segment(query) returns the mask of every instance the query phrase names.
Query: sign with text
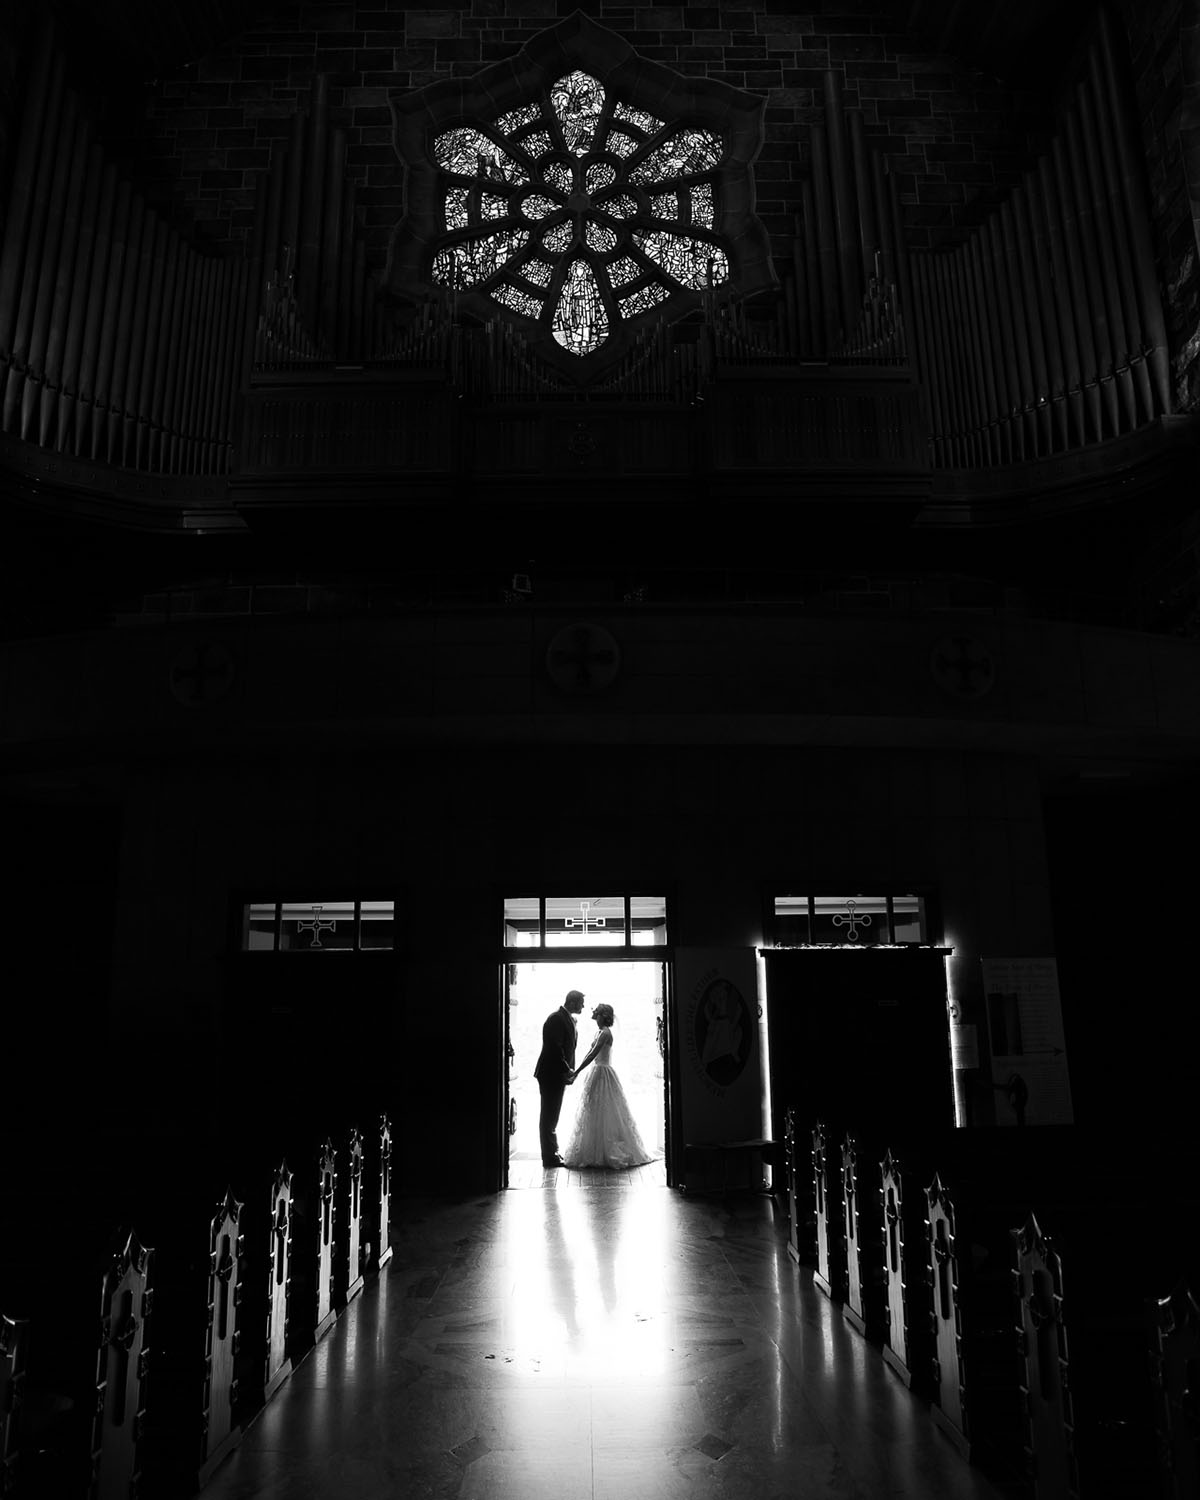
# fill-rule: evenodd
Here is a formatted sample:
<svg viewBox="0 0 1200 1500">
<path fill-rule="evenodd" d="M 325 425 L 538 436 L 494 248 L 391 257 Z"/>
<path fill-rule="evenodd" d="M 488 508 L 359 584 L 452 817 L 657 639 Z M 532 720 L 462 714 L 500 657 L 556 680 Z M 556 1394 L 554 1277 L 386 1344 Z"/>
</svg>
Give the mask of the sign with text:
<svg viewBox="0 0 1200 1500">
<path fill-rule="evenodd" d="M 992 1084 L 996 1097 L 996 1124 L 1010 1126 L 1072 1124 L 1073 1116 L 1056 961 L 1050 958 L 982 958 L 982 965 Z"/>
<path fill-rule="evenodd" d="M 707 1144 L 760 1138 L 762 1134 L 762 1080 L 756 949 L 676 949 L 674 970 L 679 1022 L 678 1040 L 684 1144 Z"/>
</svg>

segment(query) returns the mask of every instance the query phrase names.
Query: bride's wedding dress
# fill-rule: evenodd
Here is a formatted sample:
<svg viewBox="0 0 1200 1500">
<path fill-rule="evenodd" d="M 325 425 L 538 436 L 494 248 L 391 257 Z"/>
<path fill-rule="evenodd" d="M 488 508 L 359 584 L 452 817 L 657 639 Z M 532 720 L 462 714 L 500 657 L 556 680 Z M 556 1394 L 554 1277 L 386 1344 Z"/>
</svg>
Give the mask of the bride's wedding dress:
<svg viewBox="0 0 1200 1500">
<path fill-rule="evenodd" d="M 654 1159 L 643 1143 L 618 1075 L 611 1065 L 612 1031 L 604 1027 L 601 1045 L 593 1061 L 585 1071 L 580 1087 L 575 1120 L 563 1154 L 568 1167 L 597 1167 L 626 1168 L 644 1164 Z"/>
</svg>

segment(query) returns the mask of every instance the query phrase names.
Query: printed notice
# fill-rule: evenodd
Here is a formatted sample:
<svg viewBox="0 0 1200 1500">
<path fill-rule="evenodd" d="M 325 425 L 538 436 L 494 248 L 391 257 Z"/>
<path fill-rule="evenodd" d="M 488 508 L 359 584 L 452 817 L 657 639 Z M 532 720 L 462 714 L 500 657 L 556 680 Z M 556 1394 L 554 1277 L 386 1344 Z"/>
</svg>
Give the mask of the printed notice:
<svg viewBox="0 0 1200 1500">
<path fill-rule="evenodd" d="M 1052 958 L 983 958 L 982 964 L 992 1083 L 996 1094 L 996 1122 L 1001 1125 L 1022 1126 L 1072 1123 L 1073 1117 L 1056 961 Z"/>
</svg>

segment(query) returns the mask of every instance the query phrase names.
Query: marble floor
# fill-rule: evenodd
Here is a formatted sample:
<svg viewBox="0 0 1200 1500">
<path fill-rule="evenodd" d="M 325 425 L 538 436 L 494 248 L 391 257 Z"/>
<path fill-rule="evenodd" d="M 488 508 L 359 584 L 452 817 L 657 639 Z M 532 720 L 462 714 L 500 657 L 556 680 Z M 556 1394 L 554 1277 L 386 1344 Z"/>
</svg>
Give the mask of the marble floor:
<svg viewBox="0 0 1200 1500">
<path fill-rule="evenodd" d="M 460 1202 L 397 1202 L 394 1258 L 285 1383 L 204 1490 L 204 1500 L 704 1500 L 866 1500 L 901 1496 L 932 1500 L 998 1500 L 1002 1493 L 964 1462 L 915 1399 L 787 1256 L 784 1216 L 768 1196 L 696 1199 L 636 1177 L 558 1173 L 543 1186 Z"/>
</svg>

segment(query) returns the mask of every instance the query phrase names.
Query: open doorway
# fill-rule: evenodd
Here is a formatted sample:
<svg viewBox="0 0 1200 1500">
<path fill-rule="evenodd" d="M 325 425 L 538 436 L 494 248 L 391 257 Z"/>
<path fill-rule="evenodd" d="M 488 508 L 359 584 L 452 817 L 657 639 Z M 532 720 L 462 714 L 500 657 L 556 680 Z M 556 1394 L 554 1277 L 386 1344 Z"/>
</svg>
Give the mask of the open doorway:
<svg viewBox="0 0 1200 1500">
<path fill-rule="evenodd" d="M 540 1097 L 534 1069 L 541 1046 L 543 1022 L 571 989 L 581 990 L 586 998 L 578 1024 L 577 1059 L 583 1059 L 597 1030 L 590 1013 L 599 1002 L 607 1002 L 615 1009 L 613 1061 L 644 1143 L 656 1160 L 639 1172 L 640 1181 L 665 1185 L 668 1143 L 667 1114 L 666 965 L 661 961 L 638 960 L 558 961 L 547 959 L 506 964 L 508 1187 L 540 1186 L 544 1179 L 538 1133 Z M 579 1095 L 568 1087 L 558 1130 L 560 1143 L 569 1139 Z"/>
</svg>

